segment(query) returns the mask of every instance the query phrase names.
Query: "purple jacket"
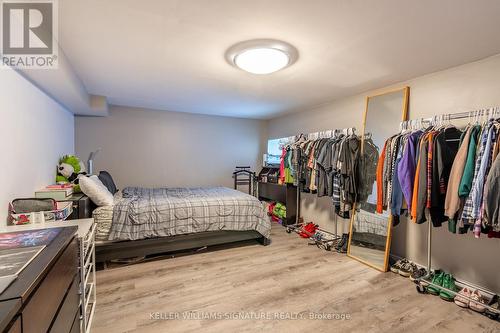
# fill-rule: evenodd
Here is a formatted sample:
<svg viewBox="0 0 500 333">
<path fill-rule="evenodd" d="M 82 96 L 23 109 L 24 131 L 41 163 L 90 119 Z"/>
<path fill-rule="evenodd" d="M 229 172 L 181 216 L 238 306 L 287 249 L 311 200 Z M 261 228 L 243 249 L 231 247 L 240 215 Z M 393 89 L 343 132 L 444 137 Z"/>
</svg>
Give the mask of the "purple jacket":
<svg viewBox="0 0 500 333">
<path fill-rule="evenodd" d="M 417 131 L 410 134 L 408 138 L 406 146 L 401 160 L 398 165 L 398 179 L 409 211 L 411 210 L 411 206 L 415 173 L 416 171 L 416 162 L 417 146 L 420 138 L 423 133 L 422 131 Z"/>
</svg>

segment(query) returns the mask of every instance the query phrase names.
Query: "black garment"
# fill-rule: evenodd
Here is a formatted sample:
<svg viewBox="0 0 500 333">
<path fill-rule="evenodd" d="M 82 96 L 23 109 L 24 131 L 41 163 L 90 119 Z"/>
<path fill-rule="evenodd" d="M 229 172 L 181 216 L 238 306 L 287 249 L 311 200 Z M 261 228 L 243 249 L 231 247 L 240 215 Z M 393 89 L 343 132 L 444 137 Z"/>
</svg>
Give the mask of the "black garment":
<svg viewBox="0 0 500 333">
<path fill-rule="evenodd" d="M 462 132 L 453 126 L 440 131 L 434 138 L 433 143 L 432 177 L 431 192 L 431 206 L 429 210 L 432 222 L 435 227 L 439 227 L 448 219 L 444 214 L 444 208 L 446 196 L 447 186 L 454 159 L 458 151 Z"/>
<path fill-rule="evenodd" d="M 350 206 L 357 201 L 357 195 L 358 191 L 357 187 L 358 169 L 358 162 L 360 143 L 359 138 L 352 136 L 345 140 L 344 145 L 342 148 L 341 156 L 339 157 L 341 164 L 341 187 L 344 192 L 344 203 Z"/>
<path fill-rule="evenodd" d="M 318 196 L 328 196 L 328 190 L 329 186 L 328 181 L 328 174 L 331 167 L 329 164 L 331 151 L 329 148 L 332 144 L 332 140 L 327 140 L 321 148 L 317 161 L 318 185 Z"/>
<path fill-rule="evenodd" d="M 500 210 L 499 206 L 500 200 L 500 155 L 498 155 L 492 165 L 490 170 L 485 184 L 485 188 L 486 196 L 484 199 L 484 205 L 486 224 L 490 226 L 494 225 L 497 226 L 500 224 Z"/>
<path fill-rule="evenodd" d="M 326 152 L 326 147 L 328 143 L 329 139 L 320 139 L 318 146 L 315 152 L 316 166 L 316 181 L 317 193 L 318 197 L 326 196 L 328 193 L 327 174 L 324 165 L 320 162 L 324 163 L 323 159 Z"/>
<path fill-rule="evenodd" d="M 376 175 L 377 167 L 379 156 L 378 148 L 376 147 L 371 139 L 366 139 L 364 142 L 363 153 L 360 159 L 359 164 L 359 173 L 358 177 L 359 183 L 358 202 L 362 202 L 366 201 L 373 190 L 373 185 L 376 180 Z"/>
</svg>

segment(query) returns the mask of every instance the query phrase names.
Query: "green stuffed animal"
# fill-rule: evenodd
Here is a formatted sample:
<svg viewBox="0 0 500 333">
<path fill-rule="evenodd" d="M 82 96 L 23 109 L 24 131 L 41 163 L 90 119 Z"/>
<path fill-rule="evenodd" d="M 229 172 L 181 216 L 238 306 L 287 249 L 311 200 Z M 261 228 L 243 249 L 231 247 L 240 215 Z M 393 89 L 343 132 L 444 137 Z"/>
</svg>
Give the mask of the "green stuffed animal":
<svg viewBox="0 0 500 333">
<path fill-rule="evenodd" d="M 60 184 L 73 183 L 73 192 L 82 192 L 78 183 L 79 179 L 78 180 L 79 175 L 86 175 L 85 165 L 81 162 L 79 158 L 73 155 L 66 155 L 60 158 L 57 168 L 56 183 Z"/>
</svg>

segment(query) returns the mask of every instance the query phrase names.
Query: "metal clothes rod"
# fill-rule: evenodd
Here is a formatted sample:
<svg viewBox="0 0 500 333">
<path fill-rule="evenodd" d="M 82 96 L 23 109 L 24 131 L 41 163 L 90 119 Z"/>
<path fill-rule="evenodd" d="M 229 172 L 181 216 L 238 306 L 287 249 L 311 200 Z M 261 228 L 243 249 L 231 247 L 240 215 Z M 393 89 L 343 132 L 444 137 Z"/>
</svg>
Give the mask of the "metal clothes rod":
<svg viewBox="0 0 500 333">
<path fill-rule="evenodd" d="M 420 118 L 404 121 L 400 124 L 406 124 L 415 121 L 430 122 L 434 122 L 441 119 L 447 121 L 447 120 L 466 119 L 464 118 L 479 119 L 485 116 L 492 117 L 496 116 L 500 117 L 500 106 L 496 106 L 492 107 L 470 111 L 437 115 L 433 117 L 424 118 Z"/>
</svg>

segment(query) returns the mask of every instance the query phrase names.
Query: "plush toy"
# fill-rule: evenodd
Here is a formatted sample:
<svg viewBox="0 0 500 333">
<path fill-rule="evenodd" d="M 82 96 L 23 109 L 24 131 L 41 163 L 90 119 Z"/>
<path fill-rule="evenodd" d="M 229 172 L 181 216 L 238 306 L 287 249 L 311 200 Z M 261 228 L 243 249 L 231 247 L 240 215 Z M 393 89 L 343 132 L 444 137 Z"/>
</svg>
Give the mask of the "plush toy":
<svg viewBox="0 0 500 333">
<path fill-rule="evenodd" d="M 75 184 L 73 188 L 74 192 L 81 192 L 80 186 L 78 184 L 78 176 L 86 174 L 85 165 L 79 159 L 79 158 L 73 155 L 64 155 L 60 160 L 57 168 L 56 183 L 61 184 L 66 183 L 70 183 Z"/>
</svg>

